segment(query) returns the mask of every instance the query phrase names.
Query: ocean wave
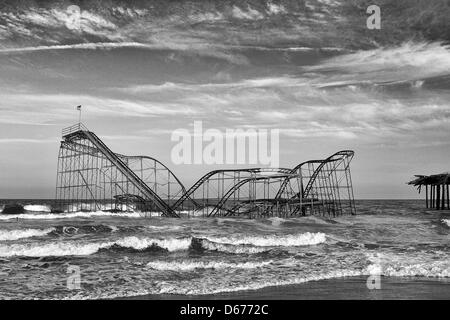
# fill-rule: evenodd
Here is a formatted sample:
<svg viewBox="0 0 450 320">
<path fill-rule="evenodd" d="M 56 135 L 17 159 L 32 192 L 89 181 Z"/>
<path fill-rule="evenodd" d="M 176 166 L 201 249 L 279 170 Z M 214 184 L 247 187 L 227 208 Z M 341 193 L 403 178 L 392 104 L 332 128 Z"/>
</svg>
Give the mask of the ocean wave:
<svg viewBox="0 0 450 320">
<path fill-rule="evenodd" d="M 34 257 L 57 256 L 82 256 L 95 254 L 101 250 L 117 247 L 133 249 L 134 250 L 144 250 L 153 247 L 157 247 L 169 251 L 187 250 L 191 244 L 191 238 L 172 238 L 164 239 L 142 238 L 131 236 L 114 241 L 100 242 L 64 242 L 64 241 L 52 243 L 30 244 L 22 244 L 0 245 L 0 257 L 21 256 Z"/>
<path fill-rule="evenodd" d="M 306 233 L 280 236 L 276 235 L 254 236 L 242 236 L 236 235 L 225 237 L 208 237 L 205 239 L 216 243 L 238 245 L 250 245 L 258 247 L 274 247 L 281 246 L 285 247 L 296 246 L 317 245 L 326 241 L 326 234 L 319 232 L 315 233 L 307 232 Z"/>
<path fill-rule="evenodd" d="M 187 282 L 177 283 L 163 283 L 159 285 L 157 292 L 149 292 L 146 294 L 176 294 L 203 295 L 252 290 L 257 290 L 269 287 L 292 285 L 316 281 L 349 277 L 368 276 L 376 274 L 378 270 L 381 270 L 380 276 L 390 276 L 403 277 L 420 276 L 430 278 L 450 277 L 448 262 L 442 261 L 420 265 L 406 265 L 395 268 L 392 266 L 386 266 L 382 268 L 375 265 L 370 265 L 365 268 L 347 268 L 339 270 L 326 270 L 312 274 L 303 276 L 289 277 L 285 279 L 267 279 L 255 281 L 247 281 L 241 284 L 217 283 L 213 286 L 205 284 L 201 285 L 195 284 L 191 285 Z"/>
<path fill-rule="evenodd" d="M 232 237 L 212 238 L 211 239 L 192 237 L 172 238 L 164 238 L 160 239 L 154 238 L 131 236 L 125 237 L 114 241 L 98 242 L 84 242 L 80 241 L 39 244 L 20 244 L 4 245 L 0 246 L 0 257 L 19 256 L 24 256 L 37 257 L 46 256 L 89 255 L 94 254 L 102 250 L 113 250 L 128 249 L 141 251 L 159 248 L 170 252 L 190 249 L 218 251 L 237 254 L 244 253 L 251 254 L 264 252 L 272 249 L 272 247 L 309 245 L 321 243 L 325 241 L 325 235 L 321 233 L 314 234 L 310 233 L 306 233 L 298 235 L 254 237 L 246 237 L 236 238 Z M 67 229 L 67 227 L 63 227 L 59 229 L 60 233 Z"/>
<path fill-rule="evenodd" d="M 271 249 L 269 248 L 261 247 L 257 247 L 245 245 L 238 245 L 219 243 L 214 242 L 207 239 L 203 239 L 194 239 L 193 243 L 198 242 L 200 246 L 199 249 L 204 250 L 216 251 L 235 254 L 253 254 L 265 252 Z"/>
<path fill-rule="evenodd" d="M 73 226 L 69 225 L 67 226 L 58 226 L 54 227 L 52 234 L 57 236 L 62 235 L 66 236 L 70 236 L 82 234 L 101 233 L 110 233 L 118 231 L 120 228 L 115 226 L 101 225 L 89 225 Z M 129 228 L 133 231 L 136 229 Z"/>
<path fill-rule="evenodd" d="M 190 248 L 191 242 L 192 237 L 176 238 L 158 239 L 144 238 L 140 238 L 135 236 L 131 236 L 122 239 L 115 242 L 115 244 L 125 247 L 133 248 L 137 250 L 142 250 L 155 245 L 161 248 L 166 249 L 169 251 L 175 251 L 186 250 Z"/>
<path fill-rule="evenodd" d="M 50 233 L 55 230 L 53 228 L 50 228 L 46 229 L 38 229 L 6 230 L 0 230 L 0 241 L 11 241 L 26 238 L 34 237 L 43 236 Z"/>
<path fill-rule="evenodd" d="M 372 263 L 366 269 L 366 274 L 379 274 L 385 276 L 408 277 L 417 277 L 417 276 L 433 278 L 446 278 L 450 277 L 450 260 L 447 258 L 449 254 L 445 251 L 436 251 L 432 253 L 425 253 L 409 256 L 411 255 L 407 255 L 388 253 L 377 253 L 367 255 L 367 259 Z M 444 260 L 440 258 L 444 256 Z"/>
<path fill-rule="evenodd" d="M 381 274 L 385 276 L 408 277 L 418 277 L 418 276 L 430 278 L 450 278 L 450 261 L 434 261 L 432 262 L 428 262 L 413 264 L 388 264 L 379 266 L 381 270 Z"/>
<path fill-rule="evenodd" d="M 215 286 L 197 285 L 193 286 L 186 283 L 180 283 L 176 284 L 172 283 L 162 283 L 159 287 L 157 292 L 151 292 L 154 294 L 169 294 L 202 295 L 216 294 L 221 293 L 254 290 L 262 289 L 268 287 L 284 286 L 289 285 L 300 284 L 315 281 L 337 278 L 360 276 L 363 275 L 363 271 L 353 270 L 335 270 L 314 275 L 293 277 L 288 279 L 266 279 L 254 282 L 248 281 L 242 284 L 228 283 L 216 284 Z"/>
<path fill-rule="evenodd" d="M 184 228 L 183 226 L 162 226 L 148 225 L 150 226 L 145 226 L 146 229 L 153 231 L 173 231 L 180 230 Z"/>
<path fill-rule="evenodd" d="M 191 271 L 197 269 L 228 269 L 232 268 L 239 269 L 253 269 L 263 267 L 273 263 L 273 261 L 250 262 L 236 263 L 232 263 L 221 261 L 154 261 L 147 263 L 147 267 L 152 269 L 164 271 Z"/>
<path fill-rule="evenodd" d="M 449 254 L 445 251 L 436 251 L 431 254 L 429 253 L 425 253 L 413 255 L 409 255 L 389 253 L 382 253 L 368 254 L 366 259 L 371 263 L 367 268 L 365 274 L 379 274 L 384 276 L 411 277 L 418 277 L 416 276 L 435 278 L 446 278 L 450 277 L 450 260 L 447 258 Z"/>
<path fill-rule="evenodd" d="M 116 217 L 133 218 L 139 218 L 143 217 L 143 214 L 136 212 L 121 212 L 115 213 L 99 211 L 95 211 L 91 212 L 81 212 L 63 213 L 33 214 L 32 213 L 18 214 L 0 215 L 0 220 L 21 219 L 40 220 L 63 219 L 80 218 L 103 217 L 108 217 L 112 216 Z"/>
<path fill-rule="evenodd" d="M 377 265 L 371 264 L 366 267 L 361 268 L 355 267 L 320 271 L 305 275 L 300 274 L 297 276 L 285 276 L 281 274 L 277 277 L 269 279 L 261 277 L 238 282 L 231 282 L 226 278 L 222 279 L 206 278 L 202 278 L 197 281 L 191 279 L 183 281 L 165 281 L 153 283 L 151 287 L 129 288 L 122 290 L 116 287 L 112 290 L 100 293 L 89 293 L 87 292 L 79 293 L 75 296 L 64 298 L 71 299 L 88 299 L 113 298 L 148 295 L 155 294 L 206 295 L 244 291 L 250 291 L 258 290 L 270 287 L 276 287 L 301 284 L 310 282 L 351 277 L 363 277 L 373 275 L 403 277 L 420 276 L 429 278 L 444 277 L 449 277 L 449 273 L 448 262 L 441 261 L 422 266 L 423 270 L 417 265 L 404 265 L 394 270 L 392 266 L 389 268 L 381 268 Z M 160 270 L 187 271 L 193 270 L 197 268 L 214 268 L 213 262 L 197 263 L 180 263 L 180 264 L 161 261 L 147 264 L 149 268 Z M 251 270 L 253 267 L 259 268 L 255 265 L 248 265 Z M 424 272 L 425 268 L 429 272 Z M 365 282 L 360 284 L 364 286 Z"/>
<path fill-rule="evenodd" d="M 51 207 L 47 205 L 38 205 L 28 204 L 30 205 L 25 205 L 24 208 L 25 211 L 34 212 L 51 212 Z"/>
<path fill-rule="evenodd" d="M 80 256 L 93 254 L 103 247 L 111 246 L 114 243 L 82 243 L 54 242 L 56 243 L 36 244 L 22 244 L 0 245 L 0 257 L 7 257 L 18 256 L 33 257 L 62 256 Z"/>
<path fill-rule="evenodd" d="M 268 218 L 268 220 L 272 222 L 270 223 L 274 226 L 279 226 L 288 220 L 278 217 L 271 217 L 273 218 Z"/>
</svg>

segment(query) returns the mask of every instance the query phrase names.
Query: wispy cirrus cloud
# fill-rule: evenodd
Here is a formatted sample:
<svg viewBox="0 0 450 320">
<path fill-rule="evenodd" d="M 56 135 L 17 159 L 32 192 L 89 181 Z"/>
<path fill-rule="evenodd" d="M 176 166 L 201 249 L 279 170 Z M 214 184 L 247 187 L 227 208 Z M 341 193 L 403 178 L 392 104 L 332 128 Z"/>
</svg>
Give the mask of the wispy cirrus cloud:
<svg viewBox="0 0 450 320">
<path fill-rule="evenodd" d="M 86 106 L 92 116 L 97 117 L 125 117 L 129 118 L 138 117 L 158 117 L 162 116 L 196 114 L 196 110 L 176 103 L 162 103 L 134 100 L 124 100 L 84 95 L 58 94 L 36 94 L 19 92 L 17 93 L 10 92 L 0 94 L 0 111 L 3 115 L 0 119 L 0 123 L 17 124 L 43 125 L 47 124 L 60 123 L 74 118 L 74 106 L 81 104 Z"/>
</svg>

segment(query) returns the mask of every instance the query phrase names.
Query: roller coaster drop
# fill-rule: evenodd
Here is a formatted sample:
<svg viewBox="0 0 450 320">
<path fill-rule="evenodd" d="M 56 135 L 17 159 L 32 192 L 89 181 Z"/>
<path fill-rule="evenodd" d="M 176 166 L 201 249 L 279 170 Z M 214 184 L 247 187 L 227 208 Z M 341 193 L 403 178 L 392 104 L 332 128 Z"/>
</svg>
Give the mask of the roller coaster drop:
<svg viewBox="0 0 450 320">
<path fill-rule="evenodd" d="M 195 216 L 206 216 L 210 217 L 225 216 L 270 217 L 285 217 L 317 214 L 333 216 L 356 213 L 349 165 L 354 155 L 353 151 L 348 150 L 340 151 L 323 160 L 312 160 L 304 162 L 292 169 L 282 168 L 258 168 L 231 170 L 215 170 L 206 174 L 187 190 L 171 170 L 154 158 L 143 156 L 126 156 L 112 152 L 94 133 L 80 123 L 64 129 L 59 153 L 56 189 L 56 204 L 60 211 L 70 212 L 77 211 L 101 211 L 99 210 L 153 212 L 166 217 Z"/>
</svg>

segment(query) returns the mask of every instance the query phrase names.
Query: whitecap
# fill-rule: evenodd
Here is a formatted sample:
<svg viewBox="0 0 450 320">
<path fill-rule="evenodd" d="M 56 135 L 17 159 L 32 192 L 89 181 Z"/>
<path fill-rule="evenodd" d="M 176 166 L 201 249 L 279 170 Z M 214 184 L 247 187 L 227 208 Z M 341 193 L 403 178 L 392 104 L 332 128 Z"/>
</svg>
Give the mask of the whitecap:
<svg viewBox="0 0 450 320">
<path fill-rule="evenodd" d="M 253 262 L 233 263 L 226 262 L 222 261 L 154 261 L 147 263 L 146 267 L 157 270 L 178 271 L 190 271 L 198 269 L 228 269 L 232 268 L 239 269 L 253 269 L 263 267 L 268 265 L 272 263 L 272 261 Z"/>
<path fill-rule="evenodd" d="M 191 243 L 191 238 L 175 238 L 163 239 L 141 238 L 130 236 L 115 241 L 99 242 L 83 242 L 71 241 L 73 242 L 62 241 L 50 243 L 44 243 L 36 244 L 32 243 L 22 244 L 0 245 L 0 257 L 21 256 L 37 257 L 52 256 L 81 256 L 94 254 L 101 249 L 106 249 L 115 245 L 138 250 L 142 250 L 155 245 L 166 250 L 170 251 L 187 250 Z"/>
<path fill-rule="evenodd" d="M 18 214 L 0 215 L 0 220 L 22 219 L 39 220 L 63 219 L 80 218 L 103 217 L 107 217 L 111 216 L 125 218 L 140 218 L 144 216 L 138 212 L 119 212 L 115 213 L 99 211 L 93 211 L 91 212 L 82 212 L 60 213 L 53 213 L 41 214 L 33 213 Z"/>
<path fill-rule="evenodd" d="M 29 229 L 7 230 L 0 230 L 0 241 L 9 241 L 33 237 L 42 236 L 54 231 L 54 228 L 50 228 L 46 229 Z"/>
<path fill-rule="evenodd" d="M 300 234 L 284 235 L 280 236 L 274 235 L 256 236 L 235 235 L 227 237 L 207 237 L 207 240 L 217 243 L 231 244 L 236 245 L 250 245 L 260 247 L 283 246 L 283 247 L 296 246 L 314 245 L 326 242 L 326 234 L 319 232 L 315 233 L 307 232 Z"/>
<path fill-rule="evenodd" d="M 28 204 L 30 205 L 25 205 L 24 208 L 25 211 L 34 212 L 51 212 L 51 210 L 50 206 L 46 205 L 38 205 Z"/>
</svg>

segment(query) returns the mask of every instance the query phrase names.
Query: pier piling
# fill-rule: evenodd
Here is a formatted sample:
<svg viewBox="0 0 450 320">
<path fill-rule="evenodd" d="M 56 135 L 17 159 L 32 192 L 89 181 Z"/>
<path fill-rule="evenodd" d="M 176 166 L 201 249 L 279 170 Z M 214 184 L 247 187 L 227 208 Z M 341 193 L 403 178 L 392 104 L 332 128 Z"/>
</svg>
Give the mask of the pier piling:
<svg viewBox="0 0 450 320">
<path fill-rule="evenodd" d="M 415 175 L 416 179 L 413 180 L 407 183 L 416 187 L 420 193 L 423 186 L 425 186 L 425 196 L 426 208 L 434 209 L 439 210 L 450 210 L 450 194 L 449 196 L 450 173 L 441 173 L 427 176 L 425 175 Z"/>
</svg>

